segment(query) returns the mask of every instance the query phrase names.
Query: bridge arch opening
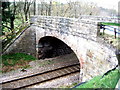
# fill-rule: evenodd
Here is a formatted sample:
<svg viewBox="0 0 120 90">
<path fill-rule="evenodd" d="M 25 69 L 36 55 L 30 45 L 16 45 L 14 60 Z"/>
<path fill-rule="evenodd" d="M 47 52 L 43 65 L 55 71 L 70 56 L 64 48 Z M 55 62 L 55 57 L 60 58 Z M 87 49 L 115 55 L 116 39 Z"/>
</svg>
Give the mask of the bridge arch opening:
<svg viewBox="0 0 120 90">
<path fill-rule="evenodd" d="M 69 46 L 63 41 L 55 37 L 51 36 L 47 36 L 40 38 L 40 40 L 38 42 L 38 52 L 37 50 L 38 55 L 38 59 L 51 60 L 52 63 L 52 59 L 54 64 L 55 65 L 50 65 L 51 69 L 52 68 L 55 66 L 59 67 L 60 68 L 64 67 L 66 69 L 64 70 L 60 69 L 59 68 L 60 72 L 56 73 L 62 75 L 63 73 L 63 76 L 59 79 L 56 80 L 60 81 L 58 80 L 62 81 L 62 82 L 65 86 L 67 82 L 67 84 L 78 83 L 80 79 L 80 63 L 77 57 L 77 56 L 71 48 L 70 46 Z M 62 84 L 59 82 L 55 84 L 54 81 L 53 82 L 56 86 L 56 87 L 60 85 Z M 64 76 L 65 73 L 65 78 Z"/>
<path fill-rule="evenodd" d="M 55 37 L 50 36 L 46 36 L 44 37 L 43 37 L 39 40 L 38 45 L 38 59 L 52 58 L 58 56 L 60 56 L 73 53 L 75 54 L 73 50 L 66 44 L 61 40 Z M 77 57 L 76 54 L 75 56 Z"/>
</svg>

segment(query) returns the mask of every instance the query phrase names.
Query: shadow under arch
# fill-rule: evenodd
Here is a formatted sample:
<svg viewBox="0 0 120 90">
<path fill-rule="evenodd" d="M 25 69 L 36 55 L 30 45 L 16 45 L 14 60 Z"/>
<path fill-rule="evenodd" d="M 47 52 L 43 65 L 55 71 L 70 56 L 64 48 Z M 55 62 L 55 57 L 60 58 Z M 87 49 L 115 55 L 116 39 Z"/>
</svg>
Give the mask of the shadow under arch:
<svg viewBox="0 0 120 90">
<path fill-rule="evenodd" d="M 38 47 L 37 54 L 38 59 L 52 58 L 55 57 L 59 56 L 66 55 L 73 53 L 75 58 L 77 58 L 77 60 L 79 63 L 80 64 L 79 60 L 77 56 L 71 48 L 72 47 L 70 47 L 65 43 L 61 40 L 53 36 L 47 36 L 40 38 L 40 39 L 38 43 Z"/>
</svg>

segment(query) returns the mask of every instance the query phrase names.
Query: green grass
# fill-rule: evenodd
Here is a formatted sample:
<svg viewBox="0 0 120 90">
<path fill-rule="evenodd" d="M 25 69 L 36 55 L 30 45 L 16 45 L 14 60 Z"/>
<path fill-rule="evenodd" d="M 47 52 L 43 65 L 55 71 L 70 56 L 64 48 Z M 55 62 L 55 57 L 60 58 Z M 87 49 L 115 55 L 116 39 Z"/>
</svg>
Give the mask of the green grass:
<svg viewBox="0 0 120 90">
<path fill-rule="evenodd" d="M 120 73 L 118 69 L 117 69 L 113 71 L 112 70 L 109 74 L 108 72 L 108 75 L 105 75 L 102 79 L 102 76 L 97 76 L 92 79 L 86 83 L 81 85 L 75 88 L 115 88 L 115 87 L 117 83 L 120 78 Z"/>
<path fill-rule="evenodd" d="M 29 55 L 22 53 L 14 53 L 16 54 L 11 54 L 3 55 L 2 57 L 2 61 L 3 65 L 8 66 L 14 66 L 17 62 L 18 64 L 20 60 L 24 60 L 29 61 L 36 60 L 36 58 L 30 55 Z"/>
<path fill-rule="evenodd" d="M 2 60 L 12 59 L 17 60 L 23 59 L 24 60 L 35 60 L 36 58 L 30 55 L 28 55 L 24 53 L 16 53 L 14 54 L 7 54 L 2 56 Z"/>
<path fill-rule="evenodd" d="M 36 58 L 30 55 L 29 55 L 22 53 L 17 53 L 13 54 L 7 54 L 2 56 L 2 62 L 0 64 L 1 65 L 3 66 L 0 68 L 0 72 L 4 73 L 14 70 L 21 69 L 19 68 L 23 69 L 30 68 L 29 62 L 32 61 L 36 60 Z"/>
<path fill-rule="evenodd" d="M 118 26 L 120 26 L 120 23 L 111 23 L 107 22 L 103 22 L 100 24 L 107 25 Z"/>
</svg>

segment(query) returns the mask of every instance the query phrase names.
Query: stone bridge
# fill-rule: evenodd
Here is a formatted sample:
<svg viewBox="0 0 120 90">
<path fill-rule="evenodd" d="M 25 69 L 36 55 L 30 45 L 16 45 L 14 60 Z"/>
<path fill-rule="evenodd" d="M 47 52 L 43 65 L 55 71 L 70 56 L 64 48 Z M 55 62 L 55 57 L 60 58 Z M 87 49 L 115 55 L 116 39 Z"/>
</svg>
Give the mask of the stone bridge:
<svg viewBox="0 0 120 90">
<path fill-rule="evenodd" d="M 69 48 L 75 53 L 80 63 L 80 70 L 81 68 L 80 77 L 81 81 L 85 81 L 90 79 L 97 75 L 101 75 L 107 71 L 115 67 L 118 63 L 115 53 L 115 49 L 109 44 L 105 43 L 106 42 L 98 37 L 99 33 L 98 31 L 99 28 L 98 23 L 101 22 L 117 22 L 117 19 L 106 18 L 94 17 L 80 17 L 79 19 L 69 18 L 60 17 L 44 16 L 34 16 L 32 17 L 31 18 L 31 25 L 20 34 L 17 39 L 13 40 L 10 46 L 6 48 L 5 52 L 3 53 L 12 53 L 21 52 L 29 54 L 34 56 L 38 58 L 39 56 L 39 48 L 42 47 L 43 47 L 41 43 L 47 42 L 48 43 L 53 43 L 53 45 L 58 45 L 59 43 L 59 47 L 63 47 L 61 48 L 61 52 L 59 52 L 59 49 L 57 49 L 57 46 L 54 46 L 54 49 L 55 47 L 57 51 L 55 52 L 63 53 Z M 62 45 L 64 43 L 67 46 Z M 61 41 L 62 43 L 62 44 L 58 42 Z M 70 50 L 67 51 L 70 52 Z"/>
</svg>

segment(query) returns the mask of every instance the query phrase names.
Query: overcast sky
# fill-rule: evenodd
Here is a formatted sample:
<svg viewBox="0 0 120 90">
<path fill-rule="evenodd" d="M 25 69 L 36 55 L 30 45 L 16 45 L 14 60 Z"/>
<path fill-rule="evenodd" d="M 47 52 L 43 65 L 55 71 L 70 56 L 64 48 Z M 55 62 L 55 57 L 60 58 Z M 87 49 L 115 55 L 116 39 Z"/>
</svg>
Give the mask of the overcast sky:
<svg viewBox="0 0 120 90">
<path fill-rule="evenodd" d="M 93 2 L 97 4 L 98 6 L 106 8 L 115 9 L 117 10 L 118 8 L 118 3 L 120 0 L 70 0 L 72 1 L 76 1 L 89 2 Z M 70 1 L 68 0 L 53 0 L 55 1 L 64 2 L 64 3 Z"/>
<path fill-rule="evenodd" d="M 52 1 L 56 1 L 64 3 L 71 1 L 76 1 L 89 2 L 93 2 L 97 4 L 98 6 L 111 9 L 115 9 L 118 10 L 118 3 L 120 0 L 52 0 Z M 49 1 L 51 0 L 35 0 L 38 1 Z M 13 0 L 8 0 L 11 1 L 15 1 Z M 20 0 L 15 0 L 18 1 Z M 23 1 L 24 1 L 25 0 L 23 0 Z"/>
<path fill-rule="evenodd" d="M 118 3 L 120 0 L 87 0 L 90 1 L 97 3 L 98 6 L 103 6 L 101 7 L 107 8 L 116 9 L 117 11 L 118 7 Z"/>
</svg>

